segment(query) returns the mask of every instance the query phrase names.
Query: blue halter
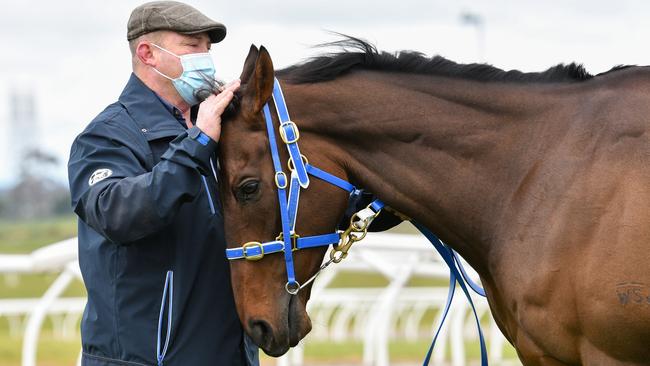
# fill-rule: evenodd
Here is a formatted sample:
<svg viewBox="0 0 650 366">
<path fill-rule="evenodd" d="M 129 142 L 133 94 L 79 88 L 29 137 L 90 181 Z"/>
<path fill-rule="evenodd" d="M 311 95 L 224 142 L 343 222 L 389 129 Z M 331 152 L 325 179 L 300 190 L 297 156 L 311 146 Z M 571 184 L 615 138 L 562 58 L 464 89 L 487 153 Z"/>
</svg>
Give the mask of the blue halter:
<svg viewBox="0 0 650 366">
<path fill-rule="evenodd" d="M 293 251 L 308 248 L 333 245 L 337 246 L 341 238 L 341 234 L 337 231 L 327 234 L 302 237 L 298 236 L 295 231 L 295 223 L 301 189 L 309 188 L 309 175 L 329 183 L 350 193 L 358 191 L 355 186 L 344 180 L 320 169 L 308 163 L 307 159 L 301 154 L 298 146 L 299 134 L 298 127 L 290 119 L 279 82 L 275 78 L 272 98 L 280 121 L 279 134 L 290 155 L 288 164 L 292 176 L 288 179 L 282 168 L 270 110 L 268 102 L 263 109 L 275 173 L 274 179 L 277 189 L 282 227 L 281 233 L 275 240 L 266 242 L 249 242 L 238 248 L 230 248 L 226 250 L 226 255 L 229 260 L 241 259 L 254 260 L 259 260 L 268 254 L 283 252 L 285 261 L 288 279 L 285 288 L 291 294 L 295 294 L 302 288 L 296 279 L 293 262 Z M 374 200 L 370 206 L 374 213 L 378 213 L 385 205 L 379 200 Z M 287 188 L 289 192 L 287 199 Z"/>
<path fill-rule="evenodd" d="M 266 242 L 248 242 L 240 247 L 226 249 L 226 255 L 229 260 L 244 259 L 252 261 L 260 260 L 267 254 L 283 252 L 285 261 L 288 280 L 285 286 L 286 291 L 293 295 L 315 278 L 316 274 L 301 285 L 296 279 L 293 262 L 293 252 L 302 249 L 333 245 L 336 250 L 344 245 L 344 233 L 337 231 L 326 234 L 302 237 L 296 234 L 295 227 L 300 191 L 308 188 L 310 175 L 342 189 L 353 195 L 359 194 L 360 190 L 350 183 L 310 164 L 300 152 L 298 145 L 299 135 L 298 127 L 290 119 L 279 82 L 275 78 L 272 96 L 280 124 L 279 134 L 288 151 L 290 157 L 288 163 L 291 176 L 289 180 L 282 168 L 270 110 L 268 102 L 263 109 L 275 174 L 274 178 L 277 189 L 280 210 L 282 229 L 281 233 L 275 240 Z M 468 290 L 468 286 L 481 296 L 485 296 L 485 291 L 467 275 L 457 254 L 428 229 L 419 223 L 411 221 L 434 246 L 450 269 L 450 284 L 447 302 L 443 311 L 442 319 L 433 339 L 423 364 L 428 365 L 434 347 L 445 320 L 454 296 L 456 283 L 458 283 L 466 296 L 474 313 L 479 333 L 481 350 L 481 365 L 488 366 L 487 354 L 478 316 Z M 339 251 L 340 256 L 335 256 L 335 251 L 330 253 L 331 259 L 324 264 L 321 269 L 333 262 L 337 263 L 347 255 L 347 250 L 353 242 L 363 239 L 367 227 L 386 205 L 377 198 L 366 208 L 353 215 L 349 230 L 362 223 L 363 234 L 346 243 L 347 249 Z"/>
</svg>

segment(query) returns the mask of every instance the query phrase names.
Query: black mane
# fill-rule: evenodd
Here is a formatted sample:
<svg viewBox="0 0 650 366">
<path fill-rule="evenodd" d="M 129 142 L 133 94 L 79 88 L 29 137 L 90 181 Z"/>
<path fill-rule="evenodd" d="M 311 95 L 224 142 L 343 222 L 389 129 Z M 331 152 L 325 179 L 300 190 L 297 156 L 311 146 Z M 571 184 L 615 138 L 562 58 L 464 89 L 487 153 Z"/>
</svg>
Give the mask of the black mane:
<svg viewBox="0 0 650 366">
<path fill-rule="evenodd" d="M 340 48 L 340 52 L 321 55 L 310 59 L 305 62 L 277 71 L 277 75 L 291 83 L 313 83 L 332 80 L 353 70 L 358 69 L 421 74 L 459 78 L 477 81 L 513 82 L 517 83 L 534 82 L 540 83 L 549 82 L 578 82 L 592 79 L 595 75 L 589 74 L 581 64 L 572 63 L 567 65 L 561 64 L 550 68 L 543 72 L 526 73 L 516 70 L 505 71 L 487 64 L 459 64 L 440 56 L 428 58 L 421 53 L 413 51 L 402 51 L 395 54 L 377 50 L 375 46 L 363 40 L 341 34 L 345 39 L 318 46 L 334 46 Z M 607 72 L 619 70 L 630 66 L 618 66 Z"/>
</svg>

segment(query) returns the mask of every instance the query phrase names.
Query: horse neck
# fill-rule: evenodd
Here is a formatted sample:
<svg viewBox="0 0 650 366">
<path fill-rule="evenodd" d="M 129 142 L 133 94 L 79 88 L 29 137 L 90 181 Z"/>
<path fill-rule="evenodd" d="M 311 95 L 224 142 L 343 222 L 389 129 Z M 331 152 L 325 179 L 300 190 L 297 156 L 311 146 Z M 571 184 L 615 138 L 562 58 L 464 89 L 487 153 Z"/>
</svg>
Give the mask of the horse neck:
<svg viewBox="0 0 650 366">
<path fill-rule="evenodd" d="M 393 208 L 424 224 L 463 255 L 479 273 L 486 271 L 488 254 L 497 244 L 492 241 L 504 209 L 515 194 L 540 152 L 547 148 L 544 137 L 556 132 L 549 126 L 533 122 L 550 102 L 542 90 L 532 91 L 530 86 L 483 83 L 408 74 L 385 74 L 363 71 L 330 82 L 302 85 L 287 85 L 285 92 L 292 114 L 303 135 L 301 147 L 310 158 L 324 157 L 356 185 L 372 192 Z"/>
</svg>

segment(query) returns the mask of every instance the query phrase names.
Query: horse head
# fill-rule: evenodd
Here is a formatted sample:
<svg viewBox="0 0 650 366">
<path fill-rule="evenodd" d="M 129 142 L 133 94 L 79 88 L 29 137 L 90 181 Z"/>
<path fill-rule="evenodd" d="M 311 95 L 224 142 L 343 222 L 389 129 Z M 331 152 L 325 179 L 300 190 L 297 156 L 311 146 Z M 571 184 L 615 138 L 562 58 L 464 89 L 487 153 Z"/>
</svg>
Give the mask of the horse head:
<svg viewBox="0 0 650 366">
<path fill-rule="evenodd" d="M 274 84 L 274 68 L 270 55 L 264 47 L 251 46 L 241 76 L 242 85 L 238 97 L 240 105 L 222 126 L 222 136 L 219 149 L 220 169 L 220 190 L 223 204 L 227 242 L 230 248 L 241 247 L 244 243 L 272 241 L 281 233 L 281 221 L 275 174 L 264 117 L 262 111 L 271 98 Z M 231 278 L 238 313 L 246 332 L 268 355 L 279 356 L 298 343 L 311 329 L 311 324 L 305 308 L 310 295 L 311 286 L 306 286 L 293 296 L 285 290 L 287 275 L 283 253 L 267 254 L 260 260 L 241 260 L 231 261 Z M 347 206 L 348 193 L 313 178 L 308 188 L 301 193 L 296 231 L 303 235 L 320 234 L 333 231 Z M 317 272 L 327 248 L 327 246 L 293 252 L 296 281 L 302 283 Z M 342 174 L 342 169 L 327 158 L 322 145 L 310 146 L 307 142 L 301 146 L 305 155 L 318 161 L 319 167 Z M 281 161 L 286 163 L 290 157 L 282 145 L 279 150 Z M 300 141 L 313 139 L 308 131 L 301 130 Z M 295 97 L 288 103 L 301 103 Z M 275 121 L 275 134 L 279 124 Z M 283 162 L 285 172 L 289 171 Z M 304 223 L 299 218 L 307 218 Z"/>
</svg>

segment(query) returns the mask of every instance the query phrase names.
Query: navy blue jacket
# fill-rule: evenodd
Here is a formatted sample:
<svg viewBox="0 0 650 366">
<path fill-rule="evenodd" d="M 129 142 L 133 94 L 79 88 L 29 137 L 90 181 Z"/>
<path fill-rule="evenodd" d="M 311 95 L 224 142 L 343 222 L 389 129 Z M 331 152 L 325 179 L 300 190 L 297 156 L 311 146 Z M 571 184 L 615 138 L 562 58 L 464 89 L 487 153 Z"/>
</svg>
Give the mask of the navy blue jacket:
<svg viewBox="0 0 650 366">
<path fill-rule="evenodd" d="M 187 130 L 157 96 L 133 74 L 118 101 L 110 105 L 92 121 L 73 143 L 68 168 L 73 210 L 78 216 L 79 261 L 89 299 L 81 323 L 83 362 L 85 366 L 134 365 L 200 366 L 257 364 L 257 350 L 244 335 L 235 307 L 225 252 L 224 229 L 214 166 L 216 142 L 195 137 L 196 128 Z"/>
</svg>

